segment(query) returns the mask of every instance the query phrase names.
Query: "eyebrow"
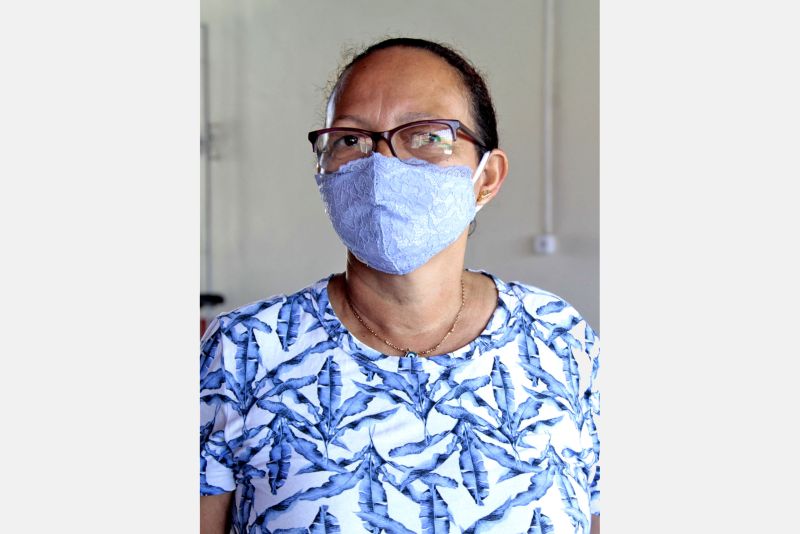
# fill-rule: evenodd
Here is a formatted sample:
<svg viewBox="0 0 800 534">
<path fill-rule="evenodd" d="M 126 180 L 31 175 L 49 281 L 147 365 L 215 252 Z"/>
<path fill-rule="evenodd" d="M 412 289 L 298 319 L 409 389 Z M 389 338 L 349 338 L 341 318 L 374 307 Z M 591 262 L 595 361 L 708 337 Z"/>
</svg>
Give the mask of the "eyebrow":
<svg viewBox="0 0 800 534">
<path fill-rule="evenodd" d="M 398 117 L 399 122 L 398 125 L 417 120 L 442 118 L 427 112 L 407 112 Z M 367 123 L 366 121 L 357 116 L 344 114 L 346 115 L 337 115 L 331 122 L 331 124 L 342 121 L 347 121 L 355 123 L 366 130 Z"/>
</svg>

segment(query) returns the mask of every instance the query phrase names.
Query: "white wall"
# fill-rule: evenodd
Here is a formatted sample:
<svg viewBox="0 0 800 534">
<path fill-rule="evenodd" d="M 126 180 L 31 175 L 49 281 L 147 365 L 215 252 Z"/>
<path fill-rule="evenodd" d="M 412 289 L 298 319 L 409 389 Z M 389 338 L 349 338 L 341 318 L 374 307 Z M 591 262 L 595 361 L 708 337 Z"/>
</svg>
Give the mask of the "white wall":
<svg viewBox="0 0 800 534">
<path fill-rule="evenodd" d="M 541 131 L 543 20 L 544 9 L 542 1 L 408 0 L 402 2 L 298 0 L 202 0 L 202 21 L 208 25 L 210 42 L 211 114 L 216 127 L 218 159 L 212 163 L 212 289 L 227 296 L 226 309 L 277 293 L 290 292 L 344 268 L 344 249 L 326 218 L 313 177 L 313 159 L 306 132 L 323 126 L 324 87 L 340 63 L 344 46 L 362 46 L 386 36 L 412 36 L 444 41 L 462 52 L 486 74 L 498 113 L 500 144 L 510 156 L 510 174 L 499 196 L 479 214 L 477 230 L 470 239 L 466 266 L 488 270 L 504 279 L 524 281 L 561 295 L 578 308 L 595 328 L 599 329 L 598 194 L 598 3 L 588 0 L 557 0 L 555 147 L 555 230 L 560 246 L 553 256 L 533 255 L 532 238 L 542 230 Z"/>
</svg>

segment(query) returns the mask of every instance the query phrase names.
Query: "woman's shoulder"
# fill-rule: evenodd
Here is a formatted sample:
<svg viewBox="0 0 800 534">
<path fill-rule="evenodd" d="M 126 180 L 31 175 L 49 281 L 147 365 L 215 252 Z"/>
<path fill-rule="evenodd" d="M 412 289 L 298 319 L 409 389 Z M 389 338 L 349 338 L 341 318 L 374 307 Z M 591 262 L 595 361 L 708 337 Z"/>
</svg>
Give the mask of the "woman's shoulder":
<svg viewBox="0 0 800 534">
<path fill-rule="evenodd" d="M 507 282 L 492 273 L 480 270 L 475 270 L 474 272 L 483 274 L 493 279 L 499 294 L 501 298 L 505 297 L 509 297 L 520 302 L 527 309 L 540 310 L 543 312 L 553 311 L 557 309 L 560 311 L 567 311 L 567 313 L 578 314 L 577 310 L 565 299 L 554 293 L 531 284 L 518 281 L 511 281 Z"/>
<path fill-rule="evenodd" d="M 293 293 L 279 294 L 244 305 L 217 316 L 207 329 L 201 340 L 201 377 L 225 366 L 232 374 L 231 382 L 246 382 L 248 376 L 261 376 L 267 368 L 272 368 L 292 358 L 310 342 L 327 338 L 329 327 L 326 313 L 329 308 L 327 301 L 327 277 Z"/>
<path fill-rule="evenodd" d="M 559 313 L 563 315 L 580 316 L 578 310 L 574 307 L 564 298 L 557 294 L 534 285 L 518 281 L 512 281 L 507 283 L 509 290 L 518 298 L 526 309 L 536 313 L 538 315 L 547 315 L 555 313 Z"/>
<path fill-rule="evenodd" d="M 221 331 L 231 334 L 241 333 L 252 329 L 269 332 L 282 330 L 282 325 L 287 326 L 291 331 L 293 325 L 302 321 L 306 315 L 317 317 L 321 308 L 325 309 L 326 289 L 330 275 L 292 293 L 286 293 L 278 294 L 243 305 L 218 315 L 204 334 L 204 338 L 208 337 L 216 331 Z"/>
<path fill-rule="evenodd" d="M 555 293 L 531 284 L 519 281 L 506 282 L 489 273 L 484 273 L 495 280 L 500 297 L 510 310 L 525 315 L 525 319 L 541 329 L 554 330 L 571 329 L 579 325 L 590 330 L 592 329 L 578 310 L 564 298 Z"/>
</svg>

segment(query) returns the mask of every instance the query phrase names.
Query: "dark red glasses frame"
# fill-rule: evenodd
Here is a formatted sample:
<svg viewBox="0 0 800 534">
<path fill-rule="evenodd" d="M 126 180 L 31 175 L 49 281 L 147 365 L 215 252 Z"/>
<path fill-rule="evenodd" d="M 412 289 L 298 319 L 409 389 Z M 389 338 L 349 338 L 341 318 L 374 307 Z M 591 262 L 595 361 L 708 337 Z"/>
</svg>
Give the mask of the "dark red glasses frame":
<svg viewBox="0 0 800 534">
<path fill-rule="evenodd" d="M 400 125 L 390 130 L 379 132 L 356 128 L 344 127 L 338 127 L 328 128 L 312 131 L 308 133 L 308 139 L 312 145 L 312 150 L 317 154 L 316 142 L 320 135 L 332 132 L 350 132 L 363 134 L 371 138 L 373 142 L 373 151 L 379 140 L 384 139 L 395 157 L 398 157 L 392 144 L 391 140 L 396 132 L 409 127 L 420 124 L 441 124 L 449 127 L 453 135 L 453 141 L 457 140 L 459 131 L 465 134 L 464 138 L 472 142 L 485 150 L 489 150 L 483 143 L 479 141 L 477 135 L 458 120 L 454 119 L 432 119 L 415 121 Z"/>
</svg>

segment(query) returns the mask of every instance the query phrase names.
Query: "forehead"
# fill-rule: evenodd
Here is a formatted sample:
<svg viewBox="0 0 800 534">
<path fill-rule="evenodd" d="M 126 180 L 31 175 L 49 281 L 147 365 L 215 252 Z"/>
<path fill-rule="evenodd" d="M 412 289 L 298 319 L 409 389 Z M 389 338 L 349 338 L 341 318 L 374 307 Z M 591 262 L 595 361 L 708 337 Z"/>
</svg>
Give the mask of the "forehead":
<svg viewBox="0 0 800 534">
<path fill-rule="evenodd" d="M 354 65 L 343 79 L 329 106 L 327 123 L 342 120 L 353 120 L 364 123 L 361 127 L 380 128 L 390 128 L 400 123 L 426 116 L 430 118 L 455 118 L 469 123 L 468 99 L 459 73 L 443 59 L 428 51 L 404 47 L 395 47 L 375 52 Z"/>
</svg>

